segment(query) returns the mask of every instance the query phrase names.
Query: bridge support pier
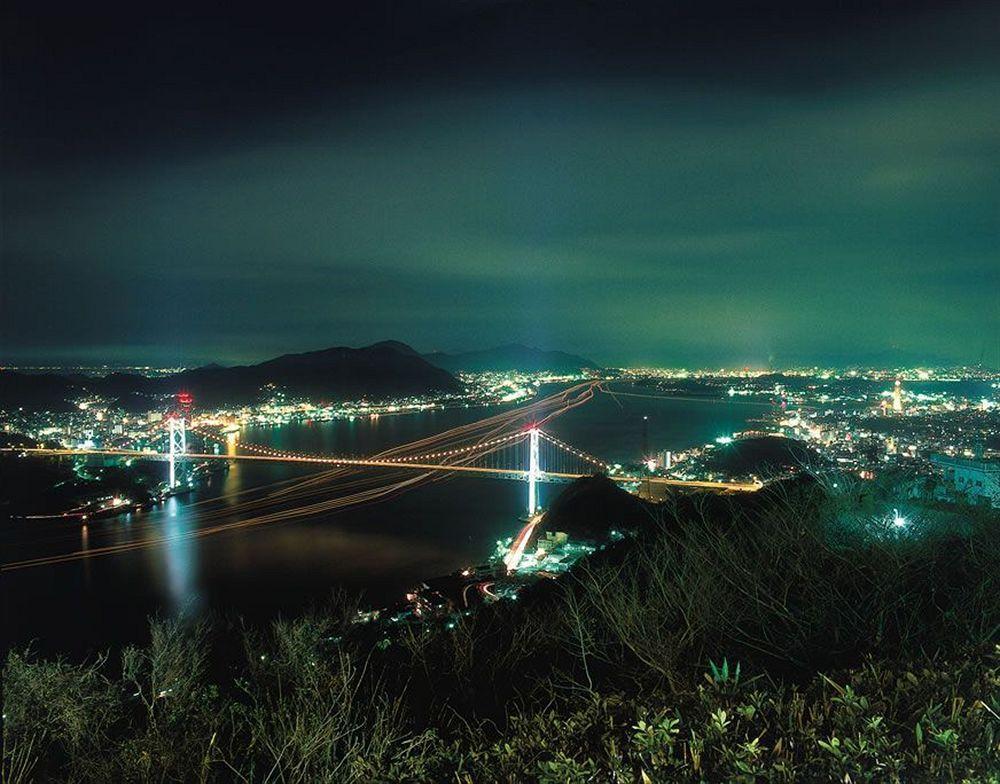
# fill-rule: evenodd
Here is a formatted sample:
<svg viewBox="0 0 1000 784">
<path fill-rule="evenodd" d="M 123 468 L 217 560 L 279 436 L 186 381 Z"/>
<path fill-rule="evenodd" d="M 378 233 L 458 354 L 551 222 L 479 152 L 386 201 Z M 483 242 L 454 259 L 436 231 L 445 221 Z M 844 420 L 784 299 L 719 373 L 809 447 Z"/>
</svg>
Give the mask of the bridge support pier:
<svg viewBox="0 0 1000 784">
<path fill-rule="evenodd" d="M 176 417 L 170 417 L 168 421 L 169 431 L 169 485 L 172 490 L 178 484 L 176 476 L 176 463 L 178 455 L 183 456 L 186 451 L 186 435 L 184 419 Z"/>
<path fill-rule="evenodd" d="M 538 508 L 537 485 L 540 477 L 539 456 L 539 432 L 538 428 L 532 428 L 529 432 L 529 467 L 527 480 L 528 482 L 528 512 L 529 516 L 535 514 Z"/>
</svg>

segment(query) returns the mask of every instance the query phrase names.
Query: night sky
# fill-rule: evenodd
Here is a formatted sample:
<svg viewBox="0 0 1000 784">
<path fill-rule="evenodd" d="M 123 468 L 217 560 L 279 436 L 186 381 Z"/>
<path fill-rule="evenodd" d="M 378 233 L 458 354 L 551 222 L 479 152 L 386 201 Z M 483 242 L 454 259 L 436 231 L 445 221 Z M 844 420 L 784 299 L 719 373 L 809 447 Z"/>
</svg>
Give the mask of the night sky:
<svg viewBox="0 0 1000 784">
<path fill-rule="evenodd" d="M 360 2 L 317 18 L 280 3 L 259 12 L 232 2 L 239 15 L 210 15 L 205 5 L 157 4 L 159 17 L 136 11 L 145 3 L 56 5 L 7 2 L 3 34 L 3 254 L 0 362 L 242 362 L 294 351 L 396 338 L 427 351 L 481 348 L 515 341 L 580 353 L 602 363 L 688 364 L 908 361 L 998 363 L 1000 347 L 1000 3 L 742 3 Z"/>
</svg>

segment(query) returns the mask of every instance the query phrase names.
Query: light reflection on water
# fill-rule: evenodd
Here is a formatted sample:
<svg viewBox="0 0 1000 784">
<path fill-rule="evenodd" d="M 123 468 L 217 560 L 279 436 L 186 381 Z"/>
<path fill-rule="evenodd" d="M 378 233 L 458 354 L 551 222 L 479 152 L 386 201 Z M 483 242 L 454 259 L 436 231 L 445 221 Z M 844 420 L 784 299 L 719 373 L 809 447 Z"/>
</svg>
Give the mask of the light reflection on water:
<svg viewBox="0 0 1000 784">
<path fill-rule="evenodd" d="M 185 514 L 178 497 L 171 497 L 166 501 L 164 511 L 166 518 L 162 533 L 168 539 L 161 550 L 166 573 L 166 581 L 172 614 L 197 613 L 200 607 L 200 596 L 197 581 L 197 551 L 195 540 L 182 536 L 196 530 L 196 516 Z"/>
</svg>

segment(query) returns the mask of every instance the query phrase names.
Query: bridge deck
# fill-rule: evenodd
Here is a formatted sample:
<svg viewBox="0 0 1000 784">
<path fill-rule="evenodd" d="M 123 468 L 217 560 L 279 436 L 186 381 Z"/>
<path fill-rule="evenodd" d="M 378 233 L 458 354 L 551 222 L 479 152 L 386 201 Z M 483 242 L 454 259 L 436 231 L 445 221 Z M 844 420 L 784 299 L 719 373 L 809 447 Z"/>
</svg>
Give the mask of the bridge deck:
<svg viewBox="0 0 1000 784">
<path fill-rule="evenodd" d="M 371 468 L 392 468 L 434 471 L 444 471 L 528 480 L 528 470 L 495 468 L 477 466 L 425 463 L 409 461 L 300 455 L 237 455 L 185 453 L 184 460 L 230 460 L 311 464 Z M 734 483 L 679 480 L 665 477 L 649 476 L 609 475 L 610 479 L 621 484 L 642 483 L 699 489 L 750 492 L 758 491 L 762 485 L 758 483 Z M 127 457 L 139 459 L 169 460 L 169 454 L 150 451 L 105 449 L 99 450 L 26 448 L 1 448 L 0 452 L 13 452 L 47 456 L 94 456 Z M 573 481 L 589 474 L 550 472 L 541 472 L 539 480 Z"/>
</svg>

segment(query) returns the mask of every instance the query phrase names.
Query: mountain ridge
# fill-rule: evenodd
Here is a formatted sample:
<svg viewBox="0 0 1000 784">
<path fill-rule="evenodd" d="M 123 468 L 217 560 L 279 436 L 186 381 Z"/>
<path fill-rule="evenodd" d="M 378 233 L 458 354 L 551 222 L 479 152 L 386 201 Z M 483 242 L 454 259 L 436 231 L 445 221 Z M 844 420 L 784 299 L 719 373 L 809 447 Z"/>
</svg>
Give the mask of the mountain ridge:
<svg viewBox="0 0 1000 784">
<path fill-rule="evenodd" d="M 272 383 L 292 394 L 317 399 L 358 399 L 366 397 L 412 396 L 439 392 L 461 392 L 462 384 L 445 370 L 429 363 L 407 344 L 394 341 L 384 341 L 365 347 L 336 346 L 315 351 L 285 354 L 256 364 L 227 367 L 209 365 L 162 377 L 148 377 L 117 372 L 98 378 L 52 374 L 29 375 L 10 371 L 0 371 L 0 407 L 61 408 L 69 396 L 91 393 L 113 398 L 127 408 L 141 407 L 144 398 L 186 391 L 192 393 L 200 406 L 251 402 L 260 397 L 262 387 Z"/>
</svg>

